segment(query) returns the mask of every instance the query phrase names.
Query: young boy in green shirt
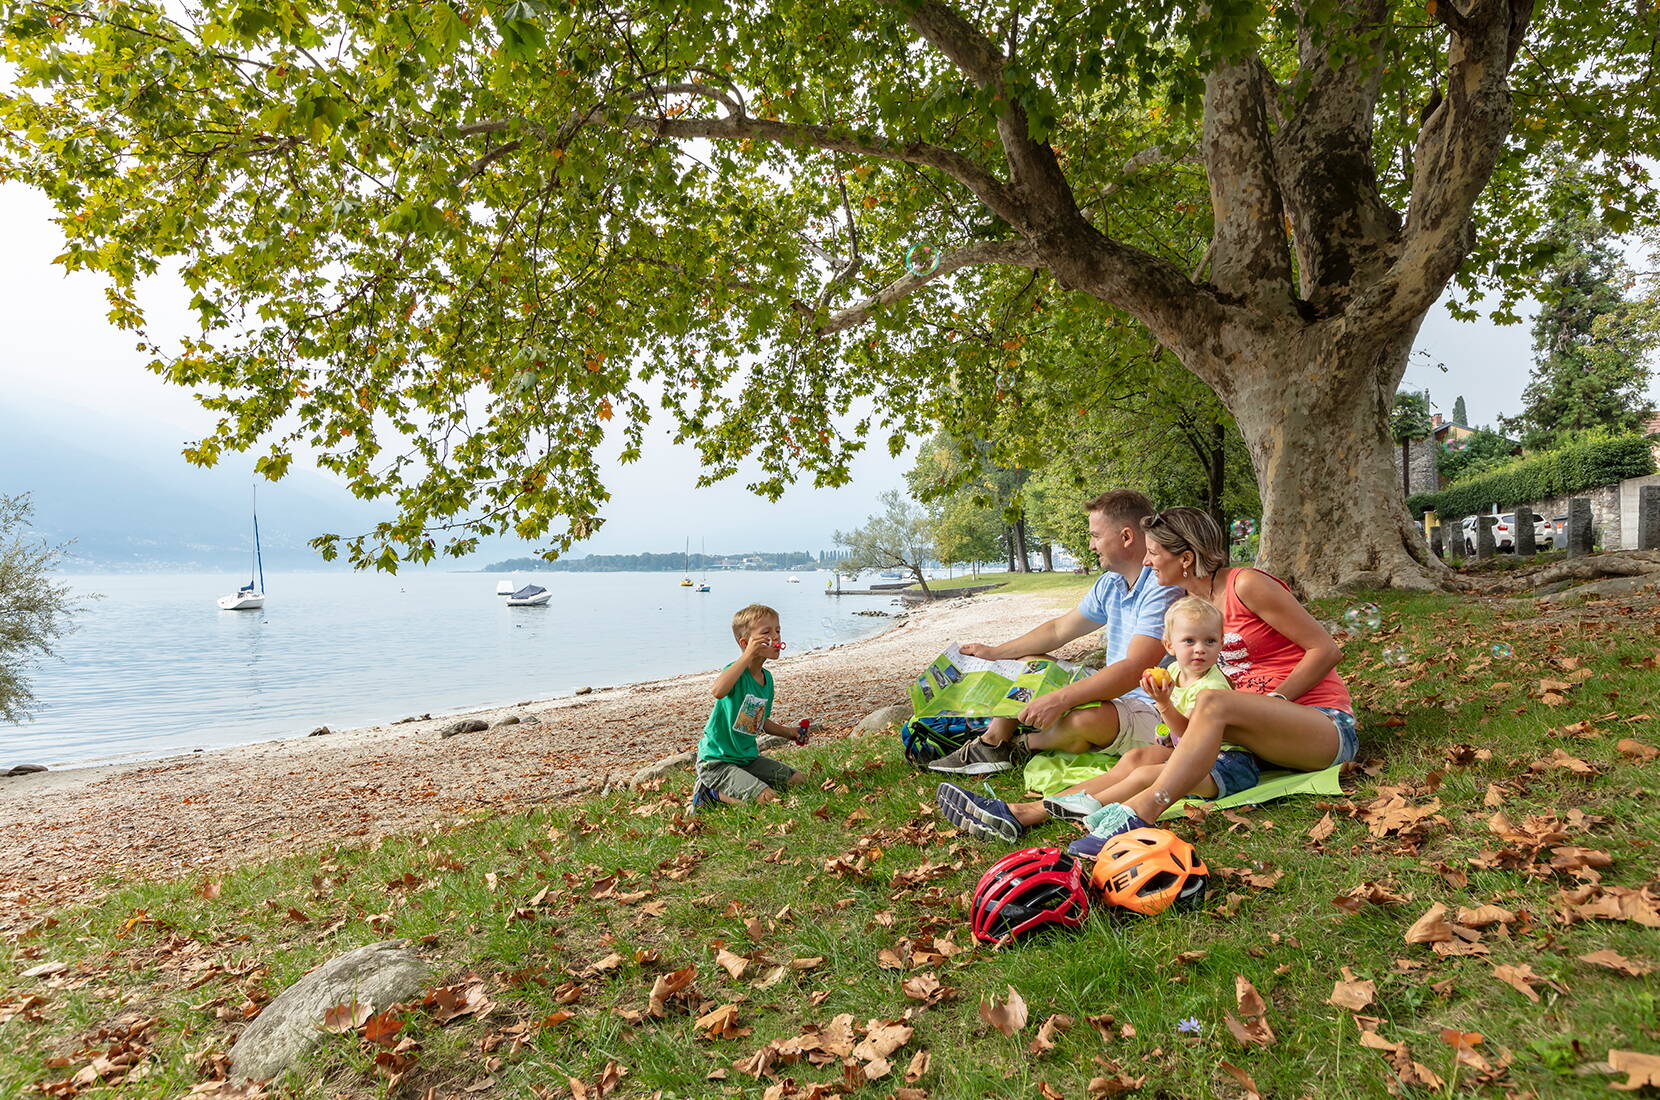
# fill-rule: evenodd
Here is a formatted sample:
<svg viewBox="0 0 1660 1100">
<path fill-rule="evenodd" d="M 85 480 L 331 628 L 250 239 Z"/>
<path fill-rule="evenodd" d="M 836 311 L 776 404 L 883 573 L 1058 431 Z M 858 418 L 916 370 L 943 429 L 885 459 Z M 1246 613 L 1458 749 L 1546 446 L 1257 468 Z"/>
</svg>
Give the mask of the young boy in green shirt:
<svg viewBox="0 0 1660 1100">
<path fill-rule="evenodd" d="M 766 802 L 801 776 L 795 768 L 757 753 L 757 734 L 763 732 L 805 743 L 805 722 L 799 732 L 769 720 L 774 697 L 774 679 L 764 666 L 783 649 L 778 612 L 755 603 L 735 613 L 731 629 L 743 655 L 723 669 L 711 689 L 715 702 L 698 746 L 697 771 L 691 806 L 694 814 L 719 803 Z"/>
</svg>

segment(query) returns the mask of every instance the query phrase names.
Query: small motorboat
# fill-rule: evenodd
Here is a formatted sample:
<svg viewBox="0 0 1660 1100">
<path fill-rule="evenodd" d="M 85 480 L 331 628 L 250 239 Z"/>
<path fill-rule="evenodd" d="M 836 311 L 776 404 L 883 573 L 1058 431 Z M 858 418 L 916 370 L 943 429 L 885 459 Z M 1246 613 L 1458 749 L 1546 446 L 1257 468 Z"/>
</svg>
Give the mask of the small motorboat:
<svg viewBox="0 0 1660 1100">
<path fill-rule="evenodd" d="M 498 582 L 495 592 L 498 597 L 508 597 L 512 596 L 515 590 L 515 586 L 513 582 L 509 580 L 503 580 Z"/>
<path fill-rule="evenodd" d="M 694 587 L 694 591 L 702 593 L 706 593 L 711 591 L 710 586 L 706 583 L 700 583 Z"/>
<path fill-rule="evenodd" d="M 788 577 L 787 583 L 800 583 L 800 577 L 793 575 Z"/>
<path fill-rule="evenodd" d="M 507 595 L 507 606 L 545 606 L 551 598 L 551 593 L 543 587 L 535 585 L 527 585 Z"/>
</svg>

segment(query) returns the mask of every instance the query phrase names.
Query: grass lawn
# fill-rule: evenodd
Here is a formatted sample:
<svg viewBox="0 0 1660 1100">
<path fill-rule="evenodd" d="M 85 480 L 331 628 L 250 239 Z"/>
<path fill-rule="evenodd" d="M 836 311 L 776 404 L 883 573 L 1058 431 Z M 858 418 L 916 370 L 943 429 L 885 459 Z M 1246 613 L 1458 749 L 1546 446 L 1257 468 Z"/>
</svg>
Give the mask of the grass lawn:
<svg viewBox="0 0 1660 1100">
<path fill-rule="evenodd" d="M 1082 595 L 1100 575 L 1098 571 L 1088 575 L 1065 572 L 1033 573 L 983 572 L 977 576 L 970 574 L 947 580 L 932 580 L 928 582 L 930 590 L 943 594 L 953 590 L 990 584 L 1000 586 L 997 591 L 1010 592 L 1028 592 Z M 913 585 L 912 590 L 921 591 Z"/>
<path fill-rule="evenodd" d="M 177 1097 L 213 1077 L 242 1022 L 305 971 L 352 946 L 408 938 L 454 991 L 432 1006 L 395 1007 L 375 1025 L 403 1025 L 380 1046 L 355 1031 L 328 1035 L 306 1068 L 273 1086 L 271 1094 L 304 1097 L 829 1097 L 1248 1097 L 1247 1080 L 1265 1097 L 1491 1096 L 1552 1098 L 1608 1095 L 1610 1050 L 1660 1056 L 1655 844 L 1660 832 L 1653 745 L 1660 706 L 1660 617 L 1604 603 L 1562 621 L 1454 597 L 1384 595 L 1382 630 L 1348 641 L 1345 668 L 1361 711 L 1362 760 L 1339 800 L 1297 799 L 1176 824 L 1213 870 L 1211 894 L 1199 911 L 1120 923 L 1098 908 L 1084 928 L 993 952 L 969 937 L 961 899 L 1001 849 L 953 835 L 932 812 L 933 782 L 904 764 L 892 735 L 827 740 L 793 755 L 813 781 L 781 804 L 676 821 L 689 775 L 654 790 L 456 822 L 438 831 L 311 853 L 186 881 L 125 883 L 0 945 L 0 1095 Z M 1026 1025 L 1007 1037 L 981 1020 L 980 1004 L 1013 991 L 1028 1009 Z M 1241 1012 L 1242 981 L 1261 995 L 1260 1015 Z M 1064 843 L 1073 833 L 1051 825 L 1031 842 Z M 444 1023 L 442 1004 L 482 1005 Z M 991 787 L 1014 796 L 1020 781 L 1001 777 Z"/>
</svg>

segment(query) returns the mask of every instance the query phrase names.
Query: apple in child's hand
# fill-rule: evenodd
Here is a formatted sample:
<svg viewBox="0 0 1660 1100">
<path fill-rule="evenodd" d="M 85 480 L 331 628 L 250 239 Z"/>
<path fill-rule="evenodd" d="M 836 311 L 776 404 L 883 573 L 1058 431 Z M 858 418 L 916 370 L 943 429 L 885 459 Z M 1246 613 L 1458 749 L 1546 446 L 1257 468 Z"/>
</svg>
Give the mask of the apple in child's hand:
<svg viewBox="0 0 1660 1100">
<path fill-rule="evenodd" d="M 1163 667 L 1156 667 L 1146 670 L 1145 675 L 1162 690 L 1168 690 L 1172 685 L 1172 679 L 1168 670 Z"/>
</svg>

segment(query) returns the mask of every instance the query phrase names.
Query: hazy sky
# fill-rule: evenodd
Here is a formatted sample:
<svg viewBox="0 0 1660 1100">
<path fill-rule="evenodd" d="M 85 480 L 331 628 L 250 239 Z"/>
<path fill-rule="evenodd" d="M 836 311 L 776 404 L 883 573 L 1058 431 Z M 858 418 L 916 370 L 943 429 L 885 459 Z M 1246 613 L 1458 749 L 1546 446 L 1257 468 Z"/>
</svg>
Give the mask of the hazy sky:
<svg viewBox="0 0 1660 1100">
<path fill-rule="evenodd" d="M 0 252 L 0 400 L 27 409 L 46 403 L 82 411 L 87 432 L 118 430 L 122 422 L 137 418 L 175 431 L 180 444 L 201 434 L 209 420 L 185 392 L 144 371 L 134 338 L 108 325 L 100 280 L 83 273 L 67 277 L 49 262 L 63 247 L 45 199 L 17 184 L 0 185 L 0 219 L 5 247 Z M 640 462 L 607 471 L 613 499 L 606 509 L 607 525 L 585 548 L 600 553 L 671 549 L 690 537 L 694 551 L 703 540 L 711 552 L 829 548 L 834 529 L 853 527 L 872 511 L 877 494 L 900 485 L 908 457 L 891 461 L 879 441 L 856 465 L 853 484 L 835 491 L 796 487 L 775 505 L 748 495 L 740 478 L 712 488 L 696 489 L 697 457 L 689 448 L 673 446 L 660 431 Z M 1429 358 L 1415 357 L 1404 384 L 1430 390 L 1435 407 L 1449 416 L 1457 395 L 1464 395 L 1472 423 L 1481 424 L 1517 410 L 1532 358 L 1527 327 L 1455 322 L 1438 307 L 1423 327 L 1418 346 Z M 158 279 L 143 297 L 157 332 L 186 331 L 185 292 Z M 529 552 L 527 545 L 498 548 L 508 553 Z"/>
</svg>

